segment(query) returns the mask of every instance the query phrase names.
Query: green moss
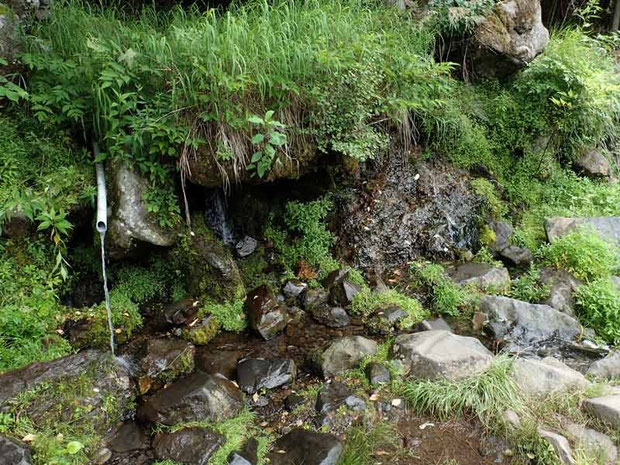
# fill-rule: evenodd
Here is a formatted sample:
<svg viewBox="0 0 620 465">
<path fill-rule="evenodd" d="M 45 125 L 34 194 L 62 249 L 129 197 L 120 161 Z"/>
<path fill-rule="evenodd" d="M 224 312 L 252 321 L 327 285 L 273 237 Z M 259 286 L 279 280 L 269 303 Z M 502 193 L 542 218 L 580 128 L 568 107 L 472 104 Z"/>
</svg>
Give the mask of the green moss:
<svg viewBox="0 0 620 465">
<path fill-rule="evenodd" d="M 372 292 L 369 287 L 364 287 L 361 291 L 354 296 L 351 306 L 351 313 L 365 317 L 369 316 L 376 310 L 393 306 L 397 306 L 407 312 L 409 316 L 400 322 L 401 329 L 407 329 L 412 327 L 415 323 L 419 322 L 428 316 L 428 312 L 424 310 L 418 301 L 395 290 L 391 289 L 381 292 Z"/>
<path fill-rule="evenodd" d="M 479 234 L 479 241 L 483 247 L 491 247 L 495 243 L 497 239 L 495 231 L 487 225 L 484 225 Z"/>
<path fill-rule="evenodd" d="M 489 180 L 482 178 L 476 178 L 471 183 L 472 191 L 484 200 L 485 207 L 489 216 L 494 219 L 498 219 L 505 215 L 506 211 L 506 206 L 497 194 L 498 187 L 492 184 Z"/>
<path fill-rule="evenodd" d="M 204 316 L 202 320 L 192 327 L 184 330 L 182 334 L 183 338 L 197 345 L 206 345 L 216 336 L 220 328 L 220 325 L 216 318 L 209 316 Z"/>
</svg>

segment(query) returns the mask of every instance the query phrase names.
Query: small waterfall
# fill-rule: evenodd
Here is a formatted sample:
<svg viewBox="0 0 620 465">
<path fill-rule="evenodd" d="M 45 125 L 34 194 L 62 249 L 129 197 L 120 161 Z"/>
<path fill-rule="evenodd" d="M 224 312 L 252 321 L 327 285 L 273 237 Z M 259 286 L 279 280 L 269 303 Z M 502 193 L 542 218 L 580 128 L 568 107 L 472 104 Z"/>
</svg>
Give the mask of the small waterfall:
<svg viewBox="0 0 620 465">
<path fill-rule="evenodd" d="M 224 194 L 220 188 L 212 191 L 210 195 L 207 196 L 205 216 L 205 220 L 219 238 L 227 245 L 234 246 L 236 242 L 235 234 L 230 225 L 230 220 Z"/>
<path fill-rule="evenodd" d="M 101 250 L 101 258 L 102 268 L 103 284 L 105 299 L 105 303 L 107 315 L 108 325 L 110 336 L 110 346 L 112 355 L 115 355 L 114 326 L 113 328 L 112 314 L 111 310 L 109 294 L 106 271 L 105 258 L 105 231 L 100 232 Z"/>
</svg>

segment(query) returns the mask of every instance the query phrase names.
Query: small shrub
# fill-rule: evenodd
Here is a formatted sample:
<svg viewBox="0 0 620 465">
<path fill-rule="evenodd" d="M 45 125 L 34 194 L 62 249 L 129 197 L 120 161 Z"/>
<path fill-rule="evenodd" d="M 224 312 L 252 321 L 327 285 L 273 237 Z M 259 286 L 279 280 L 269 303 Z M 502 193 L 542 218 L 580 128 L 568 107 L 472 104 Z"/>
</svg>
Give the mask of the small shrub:
<svg viewBox="0 0 620 465">
<path fill-rule="evenodd" d="M 595 330 L 597 334 L 608 342 L 614 344 L 620 343 L 620 292 L 609 278 L 600 278 L 581 286 L 577 290 L 575 296 L 579 316 L 583 324 Z"/>
<path fill-rule="evenodd" d="M 204 306 L 204 310 L 215 317 L 215 318 L 224 330 L 234 332 L 240 332 L 247 328 L 247 319 L 244 310 L 244 300 L 235 300 L 237 301 L 222 303 L 224 304 L 209 303 Z"/>
<path fill-rule="evenodd" d="M 539 269 L 533 267 L 523 274 L 517 280 L 513 280 L 510 295 L 513 298 L 533 303 L 540 303 L 549 297 L 550 286 L 541 282 L 540 278 L 541 274 Z"/>
<path fill-rule="evenodd" d="M 445 275 L 444 268 L 438 264 L 418 264 L 413 265 L 411 270 L 415 277 L 427 288 L 431 295 L 433 310 L 439 314 L 444 315 L 455 316 L 459 314 L 459 308 L 467 303 L 468 300 L 466 292 Z"/>
<path fill-rule="evenodd" d="M 619 257 L 617 249 L 609 244 L 595 232 L 586 229 L 582 229 L 567 234 L 555 240 L 550 244 L 541 249 L 542 258 L 546 264 L 569 271 L 579 279 L 590 280 L 611 275 L 618 267 L 618 261 Z"/>
</svg>

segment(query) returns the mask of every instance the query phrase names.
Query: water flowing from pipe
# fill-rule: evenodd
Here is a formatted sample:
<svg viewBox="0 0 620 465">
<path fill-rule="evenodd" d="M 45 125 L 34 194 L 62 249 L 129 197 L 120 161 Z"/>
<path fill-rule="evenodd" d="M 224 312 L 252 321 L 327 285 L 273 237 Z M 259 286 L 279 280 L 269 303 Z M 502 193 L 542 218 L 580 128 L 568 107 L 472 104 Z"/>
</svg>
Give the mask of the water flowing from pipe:
<svg viewBox="0 0 620 465">
<path fill-rule="evenodd" d="M 107 280 L 105 260 L 105 231 L 101 232 L 100 231 L 101 253 L 102 272 L 103 280 L 103 284 L 105 299 L 105 303 L 107 315 L 108 325 L 110 336 L 110 347 L 112 355 L 115 355 L 114 327 L 113 325 L 112 316 L 108 286 Z"/>
</svg>

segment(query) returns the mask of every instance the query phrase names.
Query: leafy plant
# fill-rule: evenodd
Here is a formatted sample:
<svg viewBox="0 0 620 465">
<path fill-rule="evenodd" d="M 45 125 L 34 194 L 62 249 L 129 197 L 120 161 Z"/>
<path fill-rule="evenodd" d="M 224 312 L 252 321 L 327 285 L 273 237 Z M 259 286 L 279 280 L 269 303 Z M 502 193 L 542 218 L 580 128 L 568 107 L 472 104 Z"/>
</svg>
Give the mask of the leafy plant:
<svg viewBox="0 0 620 465">
<path fill-rule="evenodd" d="M 13 73 L 11 74 L 0 75 L 0 103 L 4 98 L 14 103 L 18 103 L 21 100 L 26 100 L 28 97 L 28 92 L 11 80 L 19 75 Z M 7 66 L 8 64 L 7 60 L 3 58 L 0 58 L 0 67 Z"/>
<path fill-rule="evenodd" d="M 444 269 L 440 264 L 420 263 L 414 263 L 410 269 L 413 274 L 426 289 L 430 292 L 433 308 L 438 314 L 456 316 L 459 314 L 459 309 L 468 302 L 467 292 L 452 281 L 449 277 L 445 275 Z"/>
<path fill-rule="evenodd" d="M 513 298 L 533 303 L 540 303 L 549 297 L 550 287 L 548 284 L 544 284 L 541 280 L 541 273 L 539 269 L 535 267 L 532 267 L 517 279 L 513 280 L 510 294 Z"/>
<path fill-rule="evenodd" d="M 247 166 L 249 170 L 255 171 L 259 178 L 263 178 L 271 169 L 275 159 L 279 163 L 278 152 L 287 142 L 287 137 L 284 131 L 286 126 L 280 122 L 273 119 L 274 111 L 270 110 L 265 113 L 264 119 L 254 114 L 247 119 L 257 130 L 251 140 L 252 144 L 257 150 L 252 155 L 250 165 Z"/>
<path fill-rule="evenodd" d="M 608 278 L 599 278 L 581 286 L 576 291 L 575 298 L 580 319 L 584 324 L 595 330 L 597 334 L 610 343 L 617 344 L 620 342 L 620 292 L 615 284 Z"/>
<path fill-rule="evenodd" d="M 371 315 L 376 310 L 392 306 L 396 306 L 407 312 L 408 316 L 405 320 L 400 322 L 401 329 L 409 329 L 428 316 L 428 313 L 416 299 L 409 297 L 393 289 L 391 289 L 381 292 L 374 292 L 366 286 L 354 296 L 350 309 L 351 313 L 367 317 Z"/>
</svg>

